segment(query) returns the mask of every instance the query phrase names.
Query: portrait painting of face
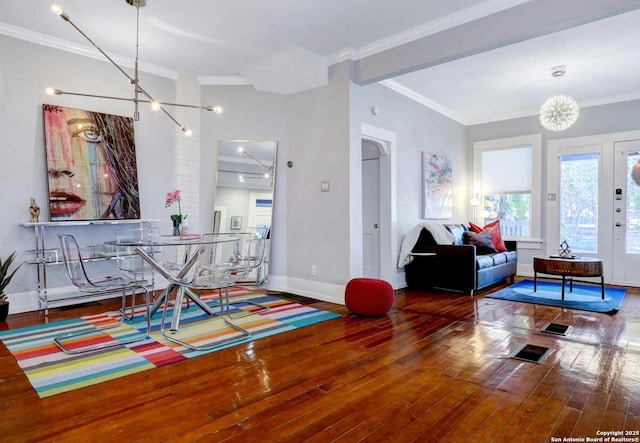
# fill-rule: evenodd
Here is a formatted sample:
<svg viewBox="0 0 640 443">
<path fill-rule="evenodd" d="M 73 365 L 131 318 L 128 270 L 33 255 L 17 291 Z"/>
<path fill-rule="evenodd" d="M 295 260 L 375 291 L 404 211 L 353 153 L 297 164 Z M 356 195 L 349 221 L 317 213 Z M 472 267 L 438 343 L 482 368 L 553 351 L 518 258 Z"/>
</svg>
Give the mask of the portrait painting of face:
<svg viewBox="0 0 640 443">
<path fill-rule="evenodd" d="M 75 220 L 138 219 L 140 210 L 133 123 L 133 119 L 125 117 L 45 104 L 43 106 L 46 156 L 49 196 L 50 221 Z"/>
</svg>

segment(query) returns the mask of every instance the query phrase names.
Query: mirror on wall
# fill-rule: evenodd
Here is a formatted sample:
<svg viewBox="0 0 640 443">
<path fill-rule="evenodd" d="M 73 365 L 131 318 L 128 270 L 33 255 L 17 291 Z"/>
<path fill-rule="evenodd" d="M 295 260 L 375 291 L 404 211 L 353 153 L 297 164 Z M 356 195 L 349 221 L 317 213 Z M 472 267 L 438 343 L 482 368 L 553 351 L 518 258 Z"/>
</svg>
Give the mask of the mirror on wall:
<svg viewBox="0 0 640 443">
<path fill-rule="evenodd" d="M 264 238 L 265 248 L 263 262 L 251 276 L 251 280 L 261 284 L 265 283 L 268 275 L 270 248 L 277 145 L 277 141 L 243 140 L 223 140 L 219 142 L 216 186 L 214 198 L 213 232 L 240 234 L 242 239 Z"/>
</svg>

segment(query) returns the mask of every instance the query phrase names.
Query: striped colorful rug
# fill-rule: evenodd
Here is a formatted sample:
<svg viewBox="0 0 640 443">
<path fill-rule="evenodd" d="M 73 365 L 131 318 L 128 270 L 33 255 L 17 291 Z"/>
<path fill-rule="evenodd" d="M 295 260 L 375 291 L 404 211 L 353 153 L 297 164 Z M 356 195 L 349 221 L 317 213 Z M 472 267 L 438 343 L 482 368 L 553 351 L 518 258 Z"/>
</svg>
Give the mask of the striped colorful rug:
<svg viewBox="0 0 640 443">
<path fill-rule="evenodd" d="M 163 339 L 160 333 L 161 310 L 153 316 L 151 335 L 148 339 L 109 349 L 76 355 L 64 354 L 53 342 L 54 337 L 69 332 L 95 329 L 117 322 L 120 314 L 112 312 L 0 332 L 0 338 L 14 356 L 38 394 L 42 398 L 92 385 L 212 352 L 241 343 L 262 338 L 339 317 L 339 314 L 321 310 L 273 296 L 256 293 L 241 289 L 230 294 L 232 306 L 231 315 L 241 317 L 232 321 L 250 331 L 252 336 L 241 341 L 221 346 L 210 351 L 194 351 Z M 193 305 L 188 309 L 182 309 L 179 338 L 189 343 L 204 344 L 232 336 L 238 332 L 224 325 L 223 320 L 209 317 L 200 309 Z M 124 339 L 146 328 L 144 313 L 143 309 L 137 310 L 133 321 L 73 343 L 80 347 L 103 340 Z M 216 294 L 201 297 L 213 308 L 219 308 Z M 267 311 L 259 312 L 254 305 L 246 303 L 248 299 L 270 307 Z M 171 319 L 168 309 L 167 327 Z M 254 314 L 244 316 L 242 312 Z"/>
</svg>

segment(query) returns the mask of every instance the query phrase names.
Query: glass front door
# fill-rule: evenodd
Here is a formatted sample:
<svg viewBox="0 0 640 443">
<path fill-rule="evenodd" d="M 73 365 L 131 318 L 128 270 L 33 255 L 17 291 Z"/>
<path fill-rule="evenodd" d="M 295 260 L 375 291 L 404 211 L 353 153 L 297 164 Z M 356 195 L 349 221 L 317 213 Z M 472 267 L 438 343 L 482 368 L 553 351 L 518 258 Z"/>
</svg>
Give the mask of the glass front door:
<svg viewBox="0 0 640 443">
<path fill-rule="evenodd" d="M 615 284 L 638 285 L 640 281 L 639 271 L 640 265 L 640 140 L 615 142 L 615 149 L 613 204 L 613 280 Z"/>
</svg>

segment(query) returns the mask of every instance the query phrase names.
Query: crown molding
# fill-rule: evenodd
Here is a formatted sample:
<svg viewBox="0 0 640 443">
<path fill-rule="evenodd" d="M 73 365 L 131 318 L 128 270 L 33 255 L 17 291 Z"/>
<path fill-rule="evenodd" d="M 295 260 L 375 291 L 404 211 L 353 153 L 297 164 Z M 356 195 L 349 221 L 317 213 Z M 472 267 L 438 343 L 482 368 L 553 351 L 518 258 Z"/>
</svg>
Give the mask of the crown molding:
<svg viewBox="0 0 640 443">
<path fill-rule="evenodd" d="M 530 109 L 521 112 L 511 113 L 489 116 L 481 118 L 473 118 L 467 119 L 465 124 L 468 126 L 489 123 L 493 123 L 501 121 L 519 118 L 535 116 L 539 115 L 539 109 Z M 581 109 L 635 100 L 640 100 L 640 92 L 632 93 L 604 97 L 588 100 L 578 102 Z"/>
<path fill-rule="evenodd" d="M 241 76 L 198 76 L 197 79 L 201 85 L 252 85 L 245 77 Z"/>
<path fill-rule="evenodd" d="M 342 50 L 328 56 L 327 61 L 329 65 L 334 64 L 349 59 L 357 60 L 428 36 L 493 14 L 531 1 L 532 0 L 487 0 L 487 1 L 410 29 L 356 49 L 348 47 Z"/>
<path fill-rule="evenodd" d="M 357 49 L 350 47 L 348 47 L 326 57 L 326 61 L 328 66 L 336 64 L 346 60 L 357 60 L 360 58 L 359 53 Z"/>
<path fill-rule="evenodd" d="M 583 108 L 604 105 L 628 101 L 636 100 L 640 99 L 640 92 L 633 92 L 635 93 L 620 94 L 620 95 L 598 98 L 586 101 L 582 103 L 579 102 L 579 107 Z"/>
<path fill-rule="evenodd" d="M 6 35 L 10 37 L 53 48 L 102 61 L 108 62 L 100 52 L 94 48 L 89 46 L 74 43 L 33 31 L 28 30 L 0 22 L 0 34 Z M 143 62 L 139 62 L 139 70 L 147 73 L 156 75 L 174 80 L 178 78 L 179 72 L 164 67 Z M 110 57 L 121 66 L 133 69 L 135 65 L 135 60 L 131 58 L 110 54 Z"/>
<path fill-rule="evenodd" d="M 459 115 L 447 108 L 431 100 L 394 80 L 388 79 L 378 82 L 378 83 L 404 96 L 453 120 L 464 125 L 468 125 L 468 123 Z"/>
</svg>

